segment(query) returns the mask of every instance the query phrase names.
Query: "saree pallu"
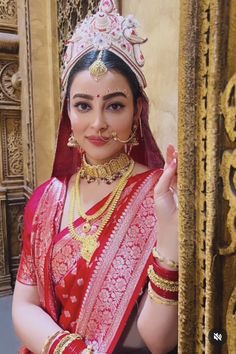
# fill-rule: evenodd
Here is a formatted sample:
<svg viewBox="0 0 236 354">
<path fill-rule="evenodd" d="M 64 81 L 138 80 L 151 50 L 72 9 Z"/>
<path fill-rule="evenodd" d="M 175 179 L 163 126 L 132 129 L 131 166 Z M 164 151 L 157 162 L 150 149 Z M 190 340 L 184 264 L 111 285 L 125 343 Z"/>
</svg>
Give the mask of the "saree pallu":
<svg viewBox="0 0 236 354">
<path fill-rule="evenodd" d="M 24 246 L 17 280 L 25 284 L 37 285 L 41 306 L 63 329 L 82 335 L 87 345 L 92 345 L 96 354 L 113 353 L 136 302 L 141 294 L 147 280 L 147 268 L 151 261 L 151 251 L 157 237 L 157 218 L 154 210 L 153 189 L 161 174 L 161 170 L 151 170 L 137 175 L 130 178 L 123 192 L 115 211 L 99 238 L 100 246 L 95 252 L 89 264 L 80 256 L 80 243 L 71 237 L 68 227 L 59 232 L 60 224 L 67 190 L 68 178 L 62 179 L 53 178 L 36 192 L 27 206 L 25 221 L 27 225 L 24 235 Z M 101 208 L 107 200 L 107 196 L 92 207 L 87 213 L 92 214 Z M 74 224 L 78 232 L 82 234 L 83 219 L 79 217 Z M 96 230 L 102 220 L 101 216 L 93 226 Z M 33 216 L 33 222 L 27 219 Z"/>
</svg>

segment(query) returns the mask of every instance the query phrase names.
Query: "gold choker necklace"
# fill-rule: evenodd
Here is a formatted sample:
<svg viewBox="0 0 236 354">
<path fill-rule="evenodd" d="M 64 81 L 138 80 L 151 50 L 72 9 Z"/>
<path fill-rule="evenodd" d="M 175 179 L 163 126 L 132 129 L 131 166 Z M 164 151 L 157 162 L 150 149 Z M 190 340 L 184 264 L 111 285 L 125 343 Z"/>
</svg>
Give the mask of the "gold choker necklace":
<svg viewBox="0 0 236 354">
<path fill-rule="evenodd" d="M 80 171 L 80 174 L 81 178 L 86 178 L 87 182 L 90 183 L 96 181 L 102 180 L 106 182 L 108 184 L 110 184 L 117 179 L 123 176 L 123 175 L 128 169 L 132 161 L 127 154 L 123 153 L 122 153 L 116 158 L 112 159 L 108 162 L 104 164 L 100 165 L 90 165 L 86 160 L 85 155 L 83 155 L 82 164 Z"/>
</svg>

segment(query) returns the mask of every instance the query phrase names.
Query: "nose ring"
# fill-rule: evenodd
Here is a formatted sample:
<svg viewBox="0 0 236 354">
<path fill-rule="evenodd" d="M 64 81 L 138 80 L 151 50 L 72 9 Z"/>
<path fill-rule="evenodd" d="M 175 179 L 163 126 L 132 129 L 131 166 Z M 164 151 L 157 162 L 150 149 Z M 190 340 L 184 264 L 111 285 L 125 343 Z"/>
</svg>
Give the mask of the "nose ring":
<svg viewBox="0 0 236 354">
<path fill-rule="evenodd" d="M 99 136 L 101 139 L 102 140 L 105 142 L 109 141 L 110 139 L 111 141 L 111 137 L 105 137 L 102 135 L 102 131 L 107 129 L 107 125 L 106 128 L 103 128 L 99 129 L 98 134 L 99 132 Z"/>
</svg>

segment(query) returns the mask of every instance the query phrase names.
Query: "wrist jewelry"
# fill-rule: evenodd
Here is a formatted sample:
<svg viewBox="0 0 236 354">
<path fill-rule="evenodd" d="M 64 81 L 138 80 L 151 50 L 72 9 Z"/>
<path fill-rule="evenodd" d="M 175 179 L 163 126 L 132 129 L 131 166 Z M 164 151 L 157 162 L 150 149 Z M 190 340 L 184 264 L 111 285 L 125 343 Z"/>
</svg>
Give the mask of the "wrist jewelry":
<svg viewBox="0 0 236 354">
<path fill-rule="evenodd" d="M 154 283 L 154 285 L 162 289 L 163 290 L 165 290 L 173 292 L 177 292 L 178 290 L 178 281 L 173 281 L 165 279 L 159 276 L 154 270 L 154 269 L 153 265 L 150 265 L 148 269 L 148 276 L 150 280 Z"/>
<path fill-rule="evenodd" d="M 164 290 L 157 286 L 150 280 L 150 283 L 153 290 L 156 294 L 162 298 L 166 299 L 167 300 L 178 300 L 178 291 L 172 292 L 173 291 Z"/>
<path fill-rule="evenodd" d="M 45 342 L 42 348 L 42 354 L 48 354 L 50 347 L 54 340 L 56 340 L 56 338 L 60 335 L 65 333 L 65 331 L 64 330 L 60 330 L 56 332 L 53 335 L 49 336 L 48 337 Z"/>
<path fill-rule="evenodd" d="M 54 354 L 62 354 L 66 348 L 67 347 L 76 339 L 82 340 L 81 339 L 83 338 L 80 335 L 76 334 L 69 334 L 63 338 L 62 339 L 57 345 L 54 351 Z"/>
<path fill-rule="evenodd" d="M 152 251 L 152 253 L 155 259 L 156 258 L 159 262 L 163 263 L 163 262 L 171 268 L 176 269 L 174 270 L 178 269 L 178 265 L 179 266 L 177 262 L 170 260 L 166 258 L 161 255 L 160 254 L 156 247 L 154 247 Z"/>
<path fill-rule="evenodd" d="M 55 349 L 62 340 L 63 338 L 67 337 L 68 333 L 69 334 L 71 333 L 68 331 L 63 331 L 61 332 L 55 337 L 53 339 L 50 343 L 50 345 L 46 354 L 53 354 L 55 353 Z"/>
<path fill-rule="evenodd" d="M 171 270 L 164 268 L 154 257 L 153 259 L 153 263 L 152 263 L 155 273 L 162 278 L 173 281 L 178 281 L 178 277 L 179 273 L 178 270 Z"/>
<path fill-rule="evenodd" d="M 153 299 L 153 301 L 158 304 L 173 305 L 177 305 L 178 303 L 179 302 L 175 300 L 171 300 L 164 298 L 163 298 L 157 294 L 155 292 L 152 288 L 151 283 L 149 283 L 148 286 L 148 294 L 152 301 Z"/>
</svg>

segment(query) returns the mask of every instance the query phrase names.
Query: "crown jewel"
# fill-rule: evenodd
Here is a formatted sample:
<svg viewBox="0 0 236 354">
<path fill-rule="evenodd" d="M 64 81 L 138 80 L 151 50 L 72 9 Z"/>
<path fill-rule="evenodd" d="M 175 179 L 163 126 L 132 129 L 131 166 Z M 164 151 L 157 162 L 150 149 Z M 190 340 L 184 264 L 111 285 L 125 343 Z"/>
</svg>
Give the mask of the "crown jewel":
<svg viewBox="0 0 236 354">
<path fill-rule="evenodd" d="M 77 26 L 72 37 L 68 42 L 67 49 L 65 55 L 65 69 L 62 76 L 62 84 L 65 86 L 68 76 L 69 71 L 78 60 L 85 54 L 93 50 L 97 50 L 101 51 L 106 50 L 110 50 L 126 62 L 134 72 L 142 88 L 146 86 L 146 81 L 141 69 L 144 64 L 144 58 L 139 45 L 143 43 L 148 39 L 144 39 L 138 36 L 137 31 L 138 23 L 134 17 L 130 15 L 125 18 L 119 15 L 113 0 L 101 0 L 98 11 L 95 15 L 87 17 L 82 23 Z"/>
</svg>

